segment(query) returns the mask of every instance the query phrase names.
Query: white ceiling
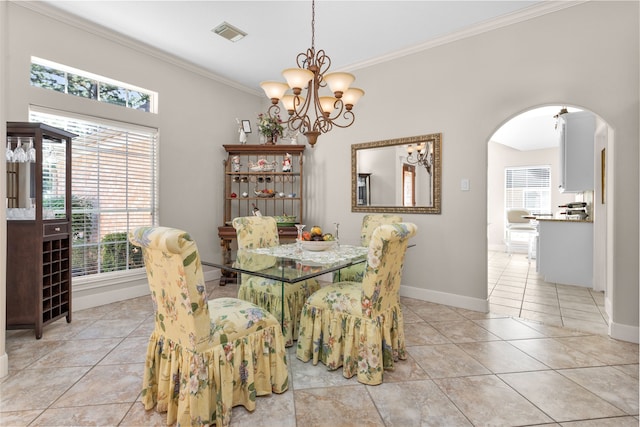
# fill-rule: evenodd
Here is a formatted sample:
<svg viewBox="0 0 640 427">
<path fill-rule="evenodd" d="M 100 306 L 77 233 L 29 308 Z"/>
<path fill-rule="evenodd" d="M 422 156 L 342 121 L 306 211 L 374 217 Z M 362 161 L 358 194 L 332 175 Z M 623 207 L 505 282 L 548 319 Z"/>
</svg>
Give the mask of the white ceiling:
<svg viewBox="0 0 640 427">
<path fill-rule="evenodd" d="M 296 55 L 311 46 L 311 1 L 159 1 L 43 0 L 28 6 L 68 21 L 68 17 L 81 18 L 74 22 L 96 31 L 133 41 L 134 46 L 151 47 L 169 57 L 183 61 L 230 84 L 255 93 L 262 93 L 258 83 L 264 80 L 284 80 L 280 73 L 282 69 L 295 66 Z M 398 57 L 445 42 L 537 16 L 576 3 L 540 0 L 460 1 L 340 1 L 318 0 L 315 6 L 315 50 L 324 49 L 332 61 L 331 71 L 351 71 L 357 76 L 357 68 Z M 553 116 L 560 108 L 548 107 L 554 112 L 541 111 L 515 118 L 496 133 L 493 140 L 524 150 L 551 146 L 555 141 Z M 213 33 L 212 29 L 225 21 L 249 34 L 243 40 L 233 43 Z"/>
</svg>

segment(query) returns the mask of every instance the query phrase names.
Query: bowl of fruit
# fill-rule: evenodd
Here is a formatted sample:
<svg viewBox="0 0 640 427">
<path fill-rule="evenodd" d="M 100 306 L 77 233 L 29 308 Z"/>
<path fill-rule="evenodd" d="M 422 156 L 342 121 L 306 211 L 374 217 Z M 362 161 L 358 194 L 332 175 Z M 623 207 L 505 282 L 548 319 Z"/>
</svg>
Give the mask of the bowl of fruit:
<svg viewBox="0 0 640 427">
<path fill-rule="evenodd" d="M 329 233 L 323 233 L 322 228 L 318 226 L 314 226 L 308 231 L 304 231 L 302 234 L 302 238 L 301 245 L 304 250 L 315 251 L 323 251 L 333 247 L 336 242 L 334 236 Z"/>
</svg>

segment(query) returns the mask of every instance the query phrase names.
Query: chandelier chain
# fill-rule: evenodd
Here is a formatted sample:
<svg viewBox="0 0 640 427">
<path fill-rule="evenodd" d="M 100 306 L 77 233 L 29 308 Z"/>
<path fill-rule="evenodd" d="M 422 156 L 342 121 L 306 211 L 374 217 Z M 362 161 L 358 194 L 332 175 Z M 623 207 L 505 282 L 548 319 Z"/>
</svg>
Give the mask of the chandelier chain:
<svg viewBox="0 0 640 427">
<path fill-rule="evenodd" d="M 311 25 L 312 35 L 311 44 L 311 48 L 315 53 L 315 0 L 312 0 L 312 16 Z"/>
</svg>

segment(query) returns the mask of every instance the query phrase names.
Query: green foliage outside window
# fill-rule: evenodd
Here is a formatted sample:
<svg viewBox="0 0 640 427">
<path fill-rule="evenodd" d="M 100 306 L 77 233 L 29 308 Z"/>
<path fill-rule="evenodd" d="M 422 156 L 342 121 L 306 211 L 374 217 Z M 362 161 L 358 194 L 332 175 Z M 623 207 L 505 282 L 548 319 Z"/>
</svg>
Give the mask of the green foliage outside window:
<svg viewBox="0 0 640 427">
<path fill-rule="evenodd" d="M 106 234 L 102 240 L 102 255 L 101 272 L 106 272 L 123 270 L 141 267 L 143 267 L 144 263 L 141 250 L 132 245 L 128 240 L 126 231 Z"/>
</svg>

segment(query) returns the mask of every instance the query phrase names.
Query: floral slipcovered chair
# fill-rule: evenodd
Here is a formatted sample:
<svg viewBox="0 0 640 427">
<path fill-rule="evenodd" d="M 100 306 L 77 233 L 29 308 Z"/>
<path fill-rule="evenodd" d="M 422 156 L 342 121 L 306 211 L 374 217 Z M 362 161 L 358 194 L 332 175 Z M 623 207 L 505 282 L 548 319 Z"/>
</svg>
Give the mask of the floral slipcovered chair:
<svg viewBox="0 0 640 427">
<path fill-rule="evenodd" d="M 167 425 L 200 426 L 215 424 L 220 427 L 229 425 L 233 406 L 242 405 L 251 412 L 256 408 L 256 396 L 285 392 L 288 387 L 286 352 L 280 326 L 276 319 L 262 308 L 236 298 L 222 298 L 206 301 L 206 293 L 201 264 L 195 241 L 184 231 L 163 227 L 143 227 L 130 232 L 129 239 L 134 246 L 141 246 L 155 312 L 155 328 L 148 343 L 141 399 L 146 411 L 156 407 L 158 412 L 167 412 Z"/>
<path fill-rule="evenodd" d="M 328 285 L 309 297 L 302 310 L 297 348 L 297 358 L 305 362 L 312 359 L 314 366 L 320 360 L 328 369 L 333 370 L 343 367 L 343 377 L 350 378 L 357 374 L 358 382 L 375 386 L 383 381 L 383 369 L 393 369 L 394 361 L 407 358 L 404 331 L 403 317 L 400 305 L 399 291 L 405 254 L 409 238 L 415 235 L 417 228 L 413 223 L 397 223 L 378 226 L 370 239 L 364 278 L 362 282 L 341 282 Z"/>
<path fill-rule="evenodd" d="M 402 222 L 402 217 L 397 215 L 387 214 L 368 214 L 363 217 L 361 228 L 361 246 L 368 246 L 373 231 L 380 225 L 398 223 Z M 362 282 L 365 264 L 356 264 L 338 271 L 333 274 L 333 282 L 349 281 Z"/>
<path fill-rule="evenodd" d="M 274 280 L 246 274 L 242 274 L 238 294 L 238 298 L 251 302 L 262 307 L 274 315 L 279 321 L 282 317 L 282 307 L 284 312 L 282 329 L 286 346 L 292 346 L 294 340 L 298 339 L 298 326 L 300 313 L 307 298 L 321 287 L 316 279 L 295 283 L 284 283 Z M 270 247 L 279 245 L 279 240 L 276 220 L 272 217 L 263 216 L 237 217 L 231 222 L 237 234 L 238 249 L 246 249 Z M 284 308 L 282 302 L 282 288 L 284 284 Z"/>
</svg>

